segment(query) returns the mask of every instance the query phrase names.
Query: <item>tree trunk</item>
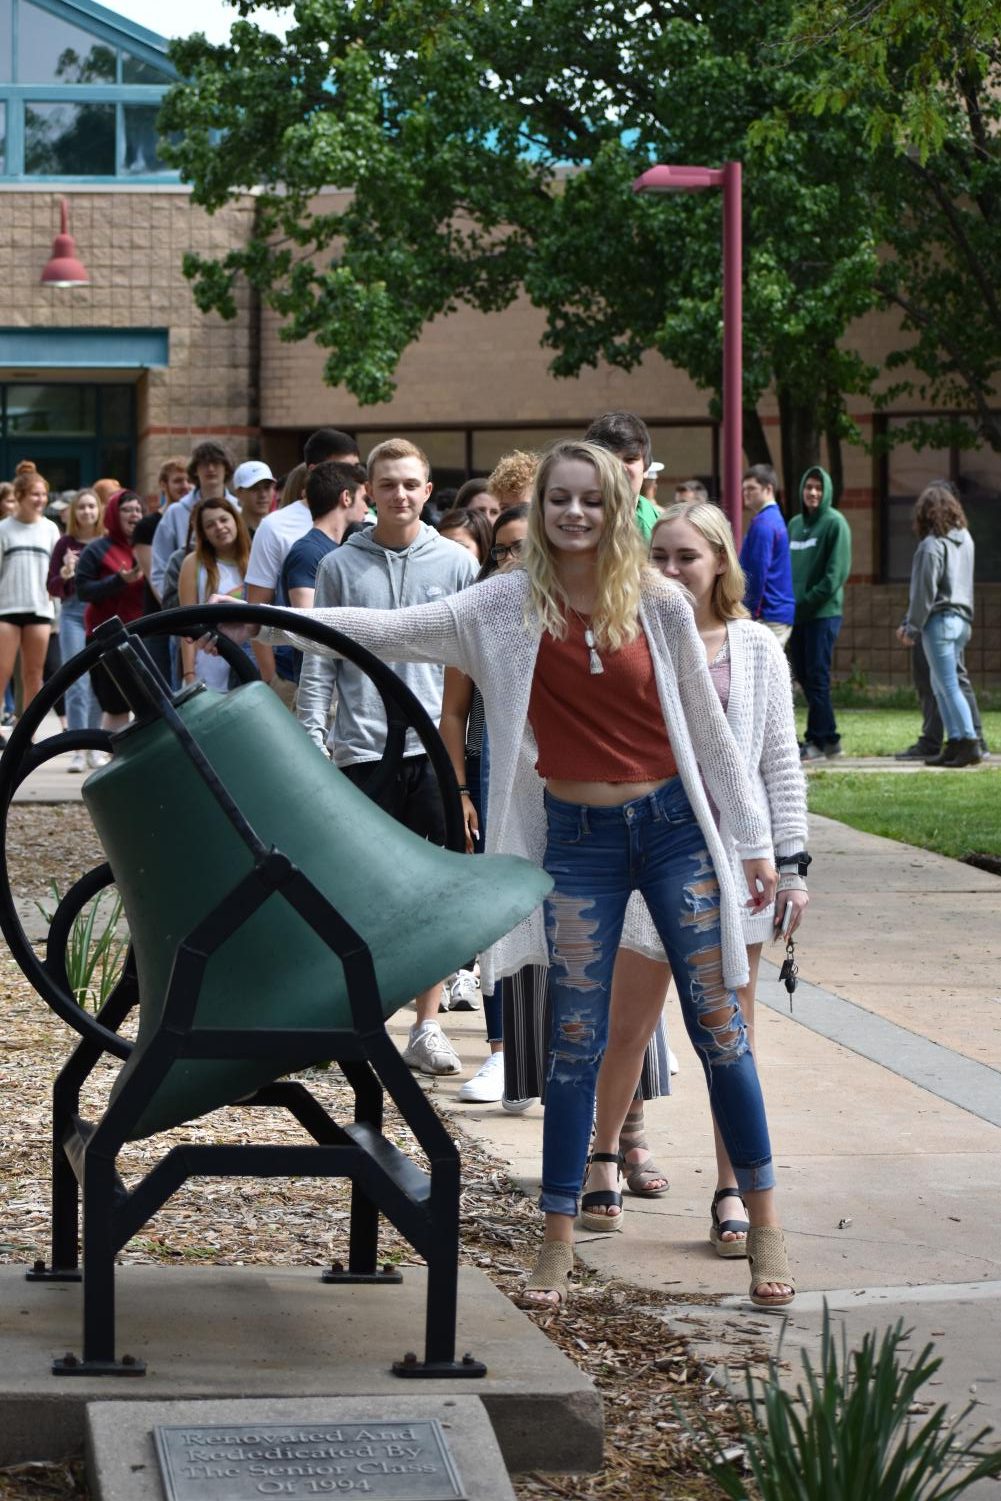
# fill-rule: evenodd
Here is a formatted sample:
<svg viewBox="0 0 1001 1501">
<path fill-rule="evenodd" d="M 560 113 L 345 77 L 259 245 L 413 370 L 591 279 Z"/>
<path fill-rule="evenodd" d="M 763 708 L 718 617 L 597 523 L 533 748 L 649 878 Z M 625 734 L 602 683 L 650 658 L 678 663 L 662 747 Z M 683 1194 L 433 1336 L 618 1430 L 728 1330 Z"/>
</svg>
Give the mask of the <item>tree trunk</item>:
<svg viewBox="0 0 1001 1501">
<path fill-rule="evenodd" d="M 751 407 L 744 405 L 742 416 L 742 434 L 743 446 L 748 465 L 763 463 L 772 464 L 772 455 L 765 428 L 756 407 Z"/>
<path fill-rule="evenodd" d="M 790 517 L 798 513 L 800 481 L 806 469 L 820 464 L 820 431 L 815 404 L 799 403 L 779 385 L 778 392 L 781 430 L 782 476 L 786 515 Z"/>
</svg>

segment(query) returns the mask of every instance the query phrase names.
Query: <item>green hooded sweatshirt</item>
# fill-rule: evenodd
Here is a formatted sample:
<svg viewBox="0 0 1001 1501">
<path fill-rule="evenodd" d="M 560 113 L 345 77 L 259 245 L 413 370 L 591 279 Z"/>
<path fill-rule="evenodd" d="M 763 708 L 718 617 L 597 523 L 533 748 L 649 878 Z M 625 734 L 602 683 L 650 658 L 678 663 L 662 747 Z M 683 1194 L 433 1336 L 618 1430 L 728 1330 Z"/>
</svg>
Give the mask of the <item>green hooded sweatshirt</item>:
<svg viewBox="0 0 1001 1501">
<path fill-rule="evenodd" d="M 829 474 L 818 466 L 812 466 L 803 475 L 799 488 L 801 513 L 789 521 L 789 533 L 793 588 L 796 604 L 796 622 L 843 616 L 844 585 L 851 571 L 851 534 L 846 518 L 833 507 L 833 486 Z M 812 514 L 803 507 L 803 490 L 807 477 L 816 474 L 821 478 L 822 496 L 819 507 Z"/>
</svg>

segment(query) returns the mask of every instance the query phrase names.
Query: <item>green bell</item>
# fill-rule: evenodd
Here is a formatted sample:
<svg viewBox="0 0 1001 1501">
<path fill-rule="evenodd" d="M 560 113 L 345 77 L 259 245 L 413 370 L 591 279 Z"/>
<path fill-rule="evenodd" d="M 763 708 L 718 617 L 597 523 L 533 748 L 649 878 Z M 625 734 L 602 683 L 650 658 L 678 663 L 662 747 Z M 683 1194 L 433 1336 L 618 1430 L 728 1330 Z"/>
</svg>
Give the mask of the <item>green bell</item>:
<svg viewBox="0 0 1001 1501">
<path fill-rule="evenodd" d="M 202 691 L 178 704 L 178 712 L 259 838 L 288 856 L 367 943 L 373 958 L 385 1017 L 507 932 L 539 905 L 553 883 L 542 871 L 516 856 L 464 856 L 440 849 L 408 831 L 351 784 L 311 741 L 267 687 L 255 682 L 224 696 Z M 82 792 L 114 874 L 132 937 L 138 973 L 140 1016 L 136 1046 L 114 1085 L 114 1099 L 158 1029 L 177 947 L 254 865 L 253 856 L 163 719 L 135 726 L 118 739 L 112 761 L 89 777 Z M 350 1028 L 353 1021 L 340 960 L 280 894 L 275 893 L 209 959 L 195 1012 L 195 1028 Z M 285 1074 L 323 1060 L 306 1037 L 299 1056 L 261 1060 L 177 1060 L 154 1091 L 130 1136 L 145 1137 L 231 1103 Z"/>
</svg>

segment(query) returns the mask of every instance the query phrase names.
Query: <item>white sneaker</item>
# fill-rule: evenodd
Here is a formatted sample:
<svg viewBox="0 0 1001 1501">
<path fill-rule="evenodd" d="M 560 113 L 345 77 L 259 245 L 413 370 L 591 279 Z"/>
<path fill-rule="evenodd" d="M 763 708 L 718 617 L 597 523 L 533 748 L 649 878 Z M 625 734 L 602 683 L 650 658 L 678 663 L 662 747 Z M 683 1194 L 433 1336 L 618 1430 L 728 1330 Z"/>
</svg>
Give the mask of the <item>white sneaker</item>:
<svg viewBox="0 0 1001 1501">
<path fill-rule="evenodd" d="M 496 1103 L 502 1099 L 504 1083 L 504 1061 L 502 1052 L 491 1053 L 473 1077 L 463 1083 L 458 1092 L 458 1099 L 463 1102 L 486 1103 Z"/>
<path fill-rule="evenodd" d="M 404 1061 L 413 1069 L 433 1075 L 455 1074 L 461 1071 L 460 1059 L 437 1022 L 429 1021 L 411 1029 L 407 1046 L 403 1052 Z"/>
<path fill-rule="evenodd" d="M 677 1075 L 680 1071 L 680 1065 L 677 1057 L 669 1045 L 668 1050 L 669 1072 L 671 1076 Z"/>
<path fill-rule="evenodd" d="M 513 1098 L 503 1095 L 501 1101 L 502 1107 L 505 1112 L 512 1114 L 522 1114 L 538 1101 L 538 1097 Z"/>
<path fill-rule="evenodd" d="M 90 750 L 86 753 L 87 757 L 87 765 L 91 768 L 96 769 L 105 766 L 111 759 L 109 755 L 99 750 Z"/>
<path fill-rule="evenodd" d="M 83 751 L 76 751 L 72 755 L 67 769 L 69 773 L 80 774 L 86 769 L 86 759 Z"/>
<path fill-rule="evenodd" d="M 454 1011 L 476 1011 L 480 1009 L 479 983 L 471 970 L 459 969 L 446 983 L 448 994 L 448 1009 Z"/>
</svg>

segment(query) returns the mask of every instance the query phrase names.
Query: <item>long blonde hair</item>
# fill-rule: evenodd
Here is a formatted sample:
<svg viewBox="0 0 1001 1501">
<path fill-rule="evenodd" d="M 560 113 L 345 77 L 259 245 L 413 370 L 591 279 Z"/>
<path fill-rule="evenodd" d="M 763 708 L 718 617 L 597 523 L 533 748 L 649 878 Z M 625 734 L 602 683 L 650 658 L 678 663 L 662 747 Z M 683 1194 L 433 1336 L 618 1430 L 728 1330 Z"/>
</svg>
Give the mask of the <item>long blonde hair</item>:
<svg viewBox="0 0 1001 1501">
<path fill-rule="evenodd" d="M 729 520 L 719 506 L 707 501 L 682 501 L 667 506 L 653 528 L 650 543 L 652 549 L 657 531 L 662 525 L 679 520 L 691 525 L 703 538 L 725 564 L 724 570 L 715 578 L 711 601 L 712 610 L 720 620 L 728 620 L 749 617 L 749 612 L 743 603 L 746 586 L 745 576 L 739 561 Z"/>
<path fill-rule="evenodd" d="M 95 539 L 102 535 L 105 506 L 97 492 L 89 488 L 84 488 L 77 492 L 69 503 L 66 514 L 65 530 L 68 535 L 79 541 L 88 540 L 80 536 L 81 529 L 77 511 L 77 507 L 82 499 L 89 497 L 97 503 L 98 515 L 93 535 Z"/>
<path fill-rule="evenodd" d="M 543 502 L 554 466 L 566 460 L 586 462 L 595 469 L 604 505 L 604 523 L 597 549 L 597 603 L 591 624 L 598 645 L 613 651 L 636 639 L 640 631 L 638 612 L 647 572 L 642 541 L 635 520 L 635 501 L 624 466 L 618 457 L 593 443 L 576 440 L 561 440 L 548 447 L 537 470 L 528 517 L 528 533 L 520 564 L 529 578 L 525 619 L 557 639 L 565 639 L 568 596 L 554 565 L 554 553 L 544 531 Z"/>
</svg>

